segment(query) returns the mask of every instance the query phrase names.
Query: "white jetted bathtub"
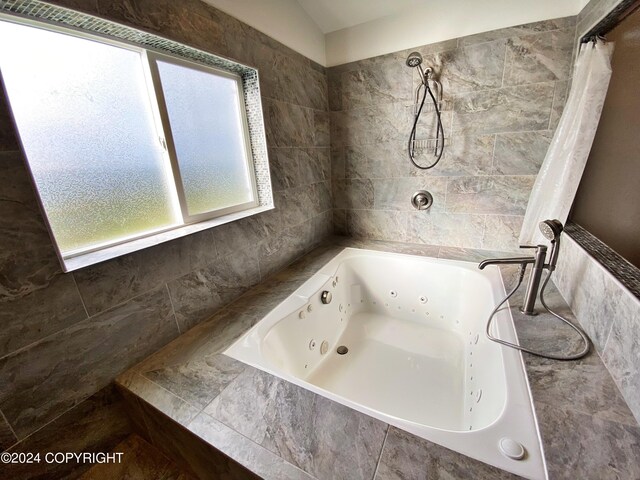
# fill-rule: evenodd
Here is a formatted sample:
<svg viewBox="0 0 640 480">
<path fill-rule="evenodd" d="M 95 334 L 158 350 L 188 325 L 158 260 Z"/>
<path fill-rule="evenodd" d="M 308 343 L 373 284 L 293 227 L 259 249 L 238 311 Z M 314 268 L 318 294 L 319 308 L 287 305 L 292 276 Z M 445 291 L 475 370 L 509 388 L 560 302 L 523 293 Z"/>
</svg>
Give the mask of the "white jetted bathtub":
<svg viewBox="0 0 640 480">
<path fill-rule="evenodd" d="M 348 248 L 335 257 L 226 351 L 227 355 L 433 442 L 490 464 L 531 479 L 546 479 L 547 475 L 529 389 L 520 352 L 489 341 L 484 333 L 487 317 L 505 293 L 500 273 L 495 266 L 479 271 L 476 263 L 445 260 Z M 512 342 L 517 340 L 510 311 L 502 310 L 493 325 L 499 337 Z M 512 448 L 512 457 L 518 453 L 518 444 L 525 448 L 524 459 L 509 458 L 502 450 Z M 330 303 L 322 303 L 322 292 L 329 292 Z"/>
</svg>

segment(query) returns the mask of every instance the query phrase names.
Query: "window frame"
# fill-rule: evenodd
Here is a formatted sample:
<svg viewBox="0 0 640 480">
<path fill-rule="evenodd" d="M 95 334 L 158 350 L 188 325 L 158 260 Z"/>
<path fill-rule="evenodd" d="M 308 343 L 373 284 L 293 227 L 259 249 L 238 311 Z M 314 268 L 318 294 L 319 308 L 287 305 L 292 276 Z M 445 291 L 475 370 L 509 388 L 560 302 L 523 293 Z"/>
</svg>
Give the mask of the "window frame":
<svg viewBox="0 0 640 480">
<path fill-rule="evenodd" d="M 258 206 L 258 195 L 249 130 L 244 99 L 244 91 L 241 77 L 237 74 L 201 64 L 172 55 L 143 49 L 142 55 L 145 61 L 146 72 L 149 76 L 148 87 L 149 92 L 154 91 L 155 97 L 150 99 L 159 118 L 155 129 L 165 137 L 161 141 L 163 147 L 169 158 L 184 224 L 191 224 Z M 235 80 L 237 88 L 237 100 L 241 115 L 245 162 L 252 188 L 253 201 L 214 210 L 193 215 L 189 214 L 179 162 L 173 137 L 164 93 L 157 63 L 160 60 L 175 65 Z"/>
<path fill-rule="evenodd" d="M 48 217 L 47 211 L 41 198 L 37 182 L 30 165 L 11 106 L 11 100 L 4 82 L 0 82 L 3 92 L 8 103 L 9 111 L 19 145 L 27 167 L 45 223 L 64 273 L 69 272 L 204 230 L 274 209 L 273 201 L 263 205 L 260 201 L 253 153 L 242 77 L 238 74 L 159 50 L 147 45 L 142 46 L 132 42 L 97 32 L 89 31 L 43 19 L 34 19 L 0 12 L 0 21 L 46 30 L 139 53 L 155 129 L 163 156 L 163 167 L 169 170 L 173 184 L 171 192 L 173 207 L 182 216 L 172 225 L 63 253 L 59 246 Z M 241 114 L 246 165 L 252 189 L 253 201 L 189 216 L 177 159 L 170 129 L 170 125 L 156 59 L 235 79 L 237 83 L 238 101 Z"/>
</svg>

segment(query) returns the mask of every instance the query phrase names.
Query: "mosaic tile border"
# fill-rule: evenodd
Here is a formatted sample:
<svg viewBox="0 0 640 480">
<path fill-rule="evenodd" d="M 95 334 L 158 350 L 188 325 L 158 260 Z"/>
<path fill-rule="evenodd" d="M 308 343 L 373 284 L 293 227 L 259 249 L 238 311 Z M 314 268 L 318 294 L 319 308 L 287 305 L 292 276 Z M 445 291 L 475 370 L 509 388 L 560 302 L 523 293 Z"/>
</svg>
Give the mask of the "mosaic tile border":
<svg viewBox="0 0 640 480">
<path fill-rule="evenodd" d="M 233 61 L 147 32 L 65 8 L 45 3 L 38 0 L 0 0 L 0 12 L 12 14 L 29 18 L 43 20 L 49 23 L 58 24 L 98 34 L 147 48 L 189 59 L 207 65 L 238 74 L 242 79 L 254 168 L 260 206 L 273 206 L 272 192 L 263 115 L 262 110 L 258 70 Z"/>
<path fill-rule="evenodd" d="M 578 224 L 571 222 L 565 226 L 564 232 L 577 242 L 584 250 L 601 264 L 608 272 L 628 289 L 635 296 L 640 299 L 640 269 L 633 265 L 612 249 Z"/>
</svg>

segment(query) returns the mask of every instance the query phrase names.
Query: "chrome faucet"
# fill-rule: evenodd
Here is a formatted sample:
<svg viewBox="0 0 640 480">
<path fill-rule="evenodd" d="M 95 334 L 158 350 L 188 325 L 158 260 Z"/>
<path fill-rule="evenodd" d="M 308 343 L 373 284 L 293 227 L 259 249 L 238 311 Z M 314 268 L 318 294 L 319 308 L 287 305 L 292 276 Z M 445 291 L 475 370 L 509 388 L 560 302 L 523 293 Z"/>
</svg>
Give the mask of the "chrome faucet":
<svg viewBox="0 0 640 480">
<path fill-rule="evenodd" d="M 529 315 L 538 315 L 535 311 L 535 304 L 538 294 L 540 283 L 544 269 L 548 269 L 551 273 L 554 270 L 557 262 L 560 237 L 563 227 L 561 223 L 557 220 L 547 220 L 540 223 L 540 228 L 543 235 L 551 242 L 552 248 L 549 263 L 545 264 L 547 249 L 546 245 L 526 246 L 520 246 L 520 248 L 535 249 L 534 255 L 530 257 L 517 257 L 497 259 L 488 259 L 480 262 L 478 266 L 481 270 L 490 265 L 499 265 L 520 264 L 522 268 L 522 276 L 528 264 L 533 264 L 532 270 L 528 282 L 522 307 L 520 307 L 520 311 L 524 314 Z"/>
</svg>

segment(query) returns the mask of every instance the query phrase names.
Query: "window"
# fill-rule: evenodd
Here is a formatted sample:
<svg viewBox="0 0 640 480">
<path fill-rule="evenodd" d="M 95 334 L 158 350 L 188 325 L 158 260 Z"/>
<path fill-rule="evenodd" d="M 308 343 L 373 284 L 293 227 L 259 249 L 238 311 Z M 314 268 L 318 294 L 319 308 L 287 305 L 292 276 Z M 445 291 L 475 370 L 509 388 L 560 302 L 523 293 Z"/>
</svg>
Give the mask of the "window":
<svg viewBox="0 0 640 480">
<path fill-rule="evenodd" d="M 239 75 L 126 44 L 59 29 L 45 29 L 26 24 L 0 20 L 0 43 L 21 47 L 0 49 L 0 66 L 5 88 L 31 172 L 54 239 L 63 260 L 110 247 L 259 206 L 244 102 L 242 81 Z"/>
</svg>

